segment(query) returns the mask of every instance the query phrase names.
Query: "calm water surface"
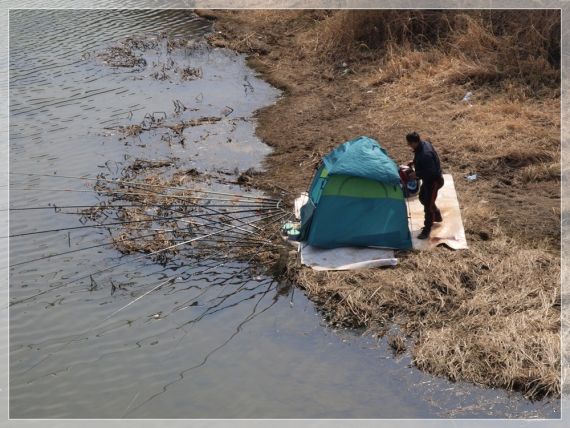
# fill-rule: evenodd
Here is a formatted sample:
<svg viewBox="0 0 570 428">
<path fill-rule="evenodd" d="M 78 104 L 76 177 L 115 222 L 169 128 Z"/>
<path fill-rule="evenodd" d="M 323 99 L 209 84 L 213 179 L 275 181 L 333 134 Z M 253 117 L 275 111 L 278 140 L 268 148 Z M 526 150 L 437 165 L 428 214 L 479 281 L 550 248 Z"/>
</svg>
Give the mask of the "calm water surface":
<svg viewBox="0 0 570 428">
<path fill-rule="evenodd" d="M 435 379 L 412 368 L 408 358 L 393 358 L 383 341 L 327 328 L 313 306 L 302 294 L 252 272 L 247 264 L 163 266 L 132 256 L 124 256 L 110 247 L 104 246 L 10 267 L 10 299 L 14 301 L 53 289 L 10 308 L 10 414 L 15 418 L 287 418 L 558 417 L 559 400 L 531 404 L 518 395 Z M 270 150 L 254 136 L 254 111 L 276 101 L 280 94 L 246 67 L 242 55 L 191 45 L 169 55 L 163 40 L 184 37 L 198 42 L 210 29 L 210 25 L 186 11 L 73 11 L 23 10 L 10 12 L 10 157 L 12 172 L 78 176 L 117 172 L 134 159 L 177 159 L 177 168 L 192 168 L 215 177 L 236 175 L 251 167 L 258 168 Z M 11 208 L 94 204 L 100 202 L 88 183 L 71 179 L 11 176 Z M 96 229 L 77 230 L 15 237 L 11 240 L 10 263 L 14 264 L 109 241 L 107 231 Z M 141 123 L 146 114 L 176 117 L 175 105 L 178 101 L 188 108 L 182 115 L 187 119 L 208 116 L 224 117 L 221 122 L 185 129 L 185 144 L 171 144 L 158 132 L 147 132 L 137 138 L 121 139 L 116 127 Z M 48 210 L 12 211 L 10 233 L 14 234 L 81 225 L 78 215 Z M 96 56 L 122 39 L 136 36 L 157 42 L 158 47 L 145 53 L 146 66 L 135 68 L 110 67 Z M 201 68 L 203 77 L 184 82 L 168 64 L 171 58 L 179 65 Z M 128 263 L 96 276 L 96 282 L 72 279 L 120 262 Z M 152 293 L 144 294 L 170 276 L 178 280 Z M 244 191 L 235 185 L 225 184 L 221 187 L 232 192 Z M 123 285 L 112 293 L 111 282 Z"/>
</svg>

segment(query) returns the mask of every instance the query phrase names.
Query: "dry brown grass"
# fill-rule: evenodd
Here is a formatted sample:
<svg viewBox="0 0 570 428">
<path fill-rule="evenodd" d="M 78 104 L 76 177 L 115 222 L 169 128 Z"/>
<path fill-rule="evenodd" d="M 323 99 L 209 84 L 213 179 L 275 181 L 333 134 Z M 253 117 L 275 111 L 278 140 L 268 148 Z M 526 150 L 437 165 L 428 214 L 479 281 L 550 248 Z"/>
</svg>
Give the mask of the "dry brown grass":
<svg viewBox="0 0 570 428">
<path fill-rule="evenodd" d="M 563 348 L 561 349 L 562 353 L 562 380 L 561 378 L 562 386 L 562 393 L 566 395 L 570 392 L 570 383 L 568 382 L 570 379 L 570 311 L 564 310 L 561 315 L 561 336 Z M 564 287 L 562 296 L 561 297 L 561 304 L 563 308 L 568 308 L 570 304 L 570 294 L 567 287 Z M 568 284 L 570 270 L 565 266 L 562 270 L 562 279 L 563 283 Z M 568 249 L 567 242 L 565 248 Z"/>
<path fill-rule="evenodd" d="M 560 62 L 560 12 L 556 10 L 528 11 L 494 11 L 396 10 L 374 10 L 370 11 L 341 11 L 334 13 L 320 12 L 320 22 L 301 36 L 301 44 L 307 53 L 319 56 L 329 62 L 359 60 L 363 54 L 373 57 L 383 64 L 379 79 L 383 81 L 392 80 L 421 67 L 428 69 L 445 58 L 447 71 L 446 83 L 487 83 L 508 78 L 516 78 L 532 85 L 539 83 L 557 84 L 560 76 L 557 70 Z"/>
<path fill-rule="evenodd" d="M 135 124 L 126 126 L 122 127 L 119 127 L 119 131 L 124 135 L 128 137 L 134 137 L 138 136 L 142 133 L 142 129 L 141 125 Z"/>
<path fill-rule="evenodd" d="M 404 338 L 400 335 L 392 335 L 387 337 L 387 342 L 388 344 L 392 349 L 395 355 L 399 355 L 404 353 L 406 351 L 406 347 Z"/>
<path fill-rule="evenodd" d="M 298 283 L 317 299 L 332 324 L 367 327 L 373 332 L 384 332 L 393 321 L 417 340 L 412 353 L 416 366 L 438 375 L 444 375 L 453 380 L 469 380 L 478 384 L 519 389 L 534 398 L 548 394 L 557 396 L 560 392 L 560 335 L 560 295 L 559 256 L 546 249 L 530 249 L 518 246 L 496 228 L 490 241 L 472 242 L 469 252 L 453 252 L 440 248 L 435 253 L 418 253 L 401 256 L 401 265 L 394 269 L 376 270 L 349 273 L 343 272 L 320 272 L 304 269 L 298 272 Z"/>
<path fill-rule="evenodd" d="M 542 181 L 559 181 L 561 176 L 560 163 L 556 162 L 557 163 L 540 163 L 526 166 L 522 170 L 520 176 L 521 180 L 526 183 Z"/>
<path fill-rule="evenodd" d="M 251 62 L 269 81 L 286 90 L 286 98 L 259 114 L 258 134 L 275 149 L 268 161 L 271 179 L 288 185 L 294 195 L 305 190 L 314 170 L 310 167 L 314 153 L 323 153 L 356 135 L 369 135 L 378 139 L 399 163 L 411 157 L 402 137 L 412 129 L 433 140 L 447 172 L 454 176 L 470 250 L 455 252 L 440 248 L 433 252 L 398 254 L 401 262 L 396 268 L 353 272 L 317 272 L 291 265 L 289 272 L 334 324 L 363 327 L 380 336 L 395 322 L 409 338 L 410 351 L 417 367 L 448 378 L 524 391 L 529 398 L 560 394 L 560 93 L 559 47 L 560 17 L 558 11 L 379 11 L 311 11 L 282 14 L 278 11 L 221 13 L 218 26 L 225 34 L 215 37 L 215 42 L 249 53 Z M 265 50 L 261 51 L 243 40 L 252 33 Z M 475 172 L 479 179 L 469 184 L 462 176 Z M 461 100 L 468 91 L 474 93 L 468 103 Z"/>
</svg>

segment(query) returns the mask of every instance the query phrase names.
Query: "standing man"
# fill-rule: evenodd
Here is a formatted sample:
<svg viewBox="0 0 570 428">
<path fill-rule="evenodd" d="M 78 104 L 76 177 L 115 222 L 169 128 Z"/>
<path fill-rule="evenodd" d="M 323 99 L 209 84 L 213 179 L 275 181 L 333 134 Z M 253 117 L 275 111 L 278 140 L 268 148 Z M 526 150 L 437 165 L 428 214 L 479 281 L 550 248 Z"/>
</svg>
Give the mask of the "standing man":
<svg viewBox="0 0 570 428">
<path fill-rule="evenodd" d="M 418 239 L 426 239 L 429 237 L 433 223 L 442 221 L 441 213 L 435 204 L 438 191 L 444 184 L 439 157 L 435 150 L 430 142 L 421 140 L 420 136 L 417 132 L 413 132 L 406 135 L 407 142 L 414 152 L 414 157 L 413 164 L 415 172 L 411 174 L 411 178 L 421 179 L 422 183 L 419 193 L 419 199 L 423 206 L 425 215 L 424 226 L 421 232 L 418 236 Z"/>
</svg>

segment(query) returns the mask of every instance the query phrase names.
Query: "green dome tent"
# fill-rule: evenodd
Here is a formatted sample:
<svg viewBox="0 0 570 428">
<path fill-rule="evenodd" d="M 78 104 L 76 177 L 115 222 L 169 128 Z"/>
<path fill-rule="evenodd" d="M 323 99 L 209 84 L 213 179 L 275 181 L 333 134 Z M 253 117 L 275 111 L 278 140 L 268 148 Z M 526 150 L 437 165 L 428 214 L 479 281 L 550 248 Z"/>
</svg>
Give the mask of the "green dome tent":
<svg viewBox="0 0 570 428">
<path fill-rule="evenodd" d="M 373 139 L 363 136 L 340 145 L 323 158 L 322 164 L 315 174 L 309 190 L 309 201 L 301 208 L 301 230 L 300 239 L 315 247 L 330 248 L 350 246 L 371 247 L 382 247 L 398 249 L 408 249 L 412 248 L 405 200 L 396 163 L 390 158 L 385 150 Z"/>
</svg>

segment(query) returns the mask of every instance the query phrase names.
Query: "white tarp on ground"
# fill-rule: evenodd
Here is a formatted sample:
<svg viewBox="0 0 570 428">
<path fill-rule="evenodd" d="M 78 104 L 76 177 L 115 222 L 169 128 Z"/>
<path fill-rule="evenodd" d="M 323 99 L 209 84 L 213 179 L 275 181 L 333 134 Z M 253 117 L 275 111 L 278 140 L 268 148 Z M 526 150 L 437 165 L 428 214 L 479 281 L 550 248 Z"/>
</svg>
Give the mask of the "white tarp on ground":
<svg viewBox="0 0 570 428">
<path fill-rule="evenodd" d="M 455 250 L 468 248 L 458 200 L 454 184 L 453 177 L 449 174 L 444 174 L 444 186 L 439 190 L 436 204 L 442 213 L 443 223 L 434 223 L 429 239 L 423 240 L 416 239 L 423 227 L 424 217 L 424 209 L 417 196 L 412 197 L 408 199 L 409 228 L 412 234 L 412 240 L 413 248 L 419 250 L 429 250 L 434 248 L 439 245 L 444 244 Z"/>
<path fill-rule="evenodd" d="M 397 260 L 394 256 L 394 251 L 388 249 L 368 248 L 346 247 L 331 249 L 322 249 L 301 243 L 300 254 L 301 252 L 301 263 L 316 270 L 350 270 L 379 267 L 384 266 L 393 266 L 397 265 Z"/>
</svg>

